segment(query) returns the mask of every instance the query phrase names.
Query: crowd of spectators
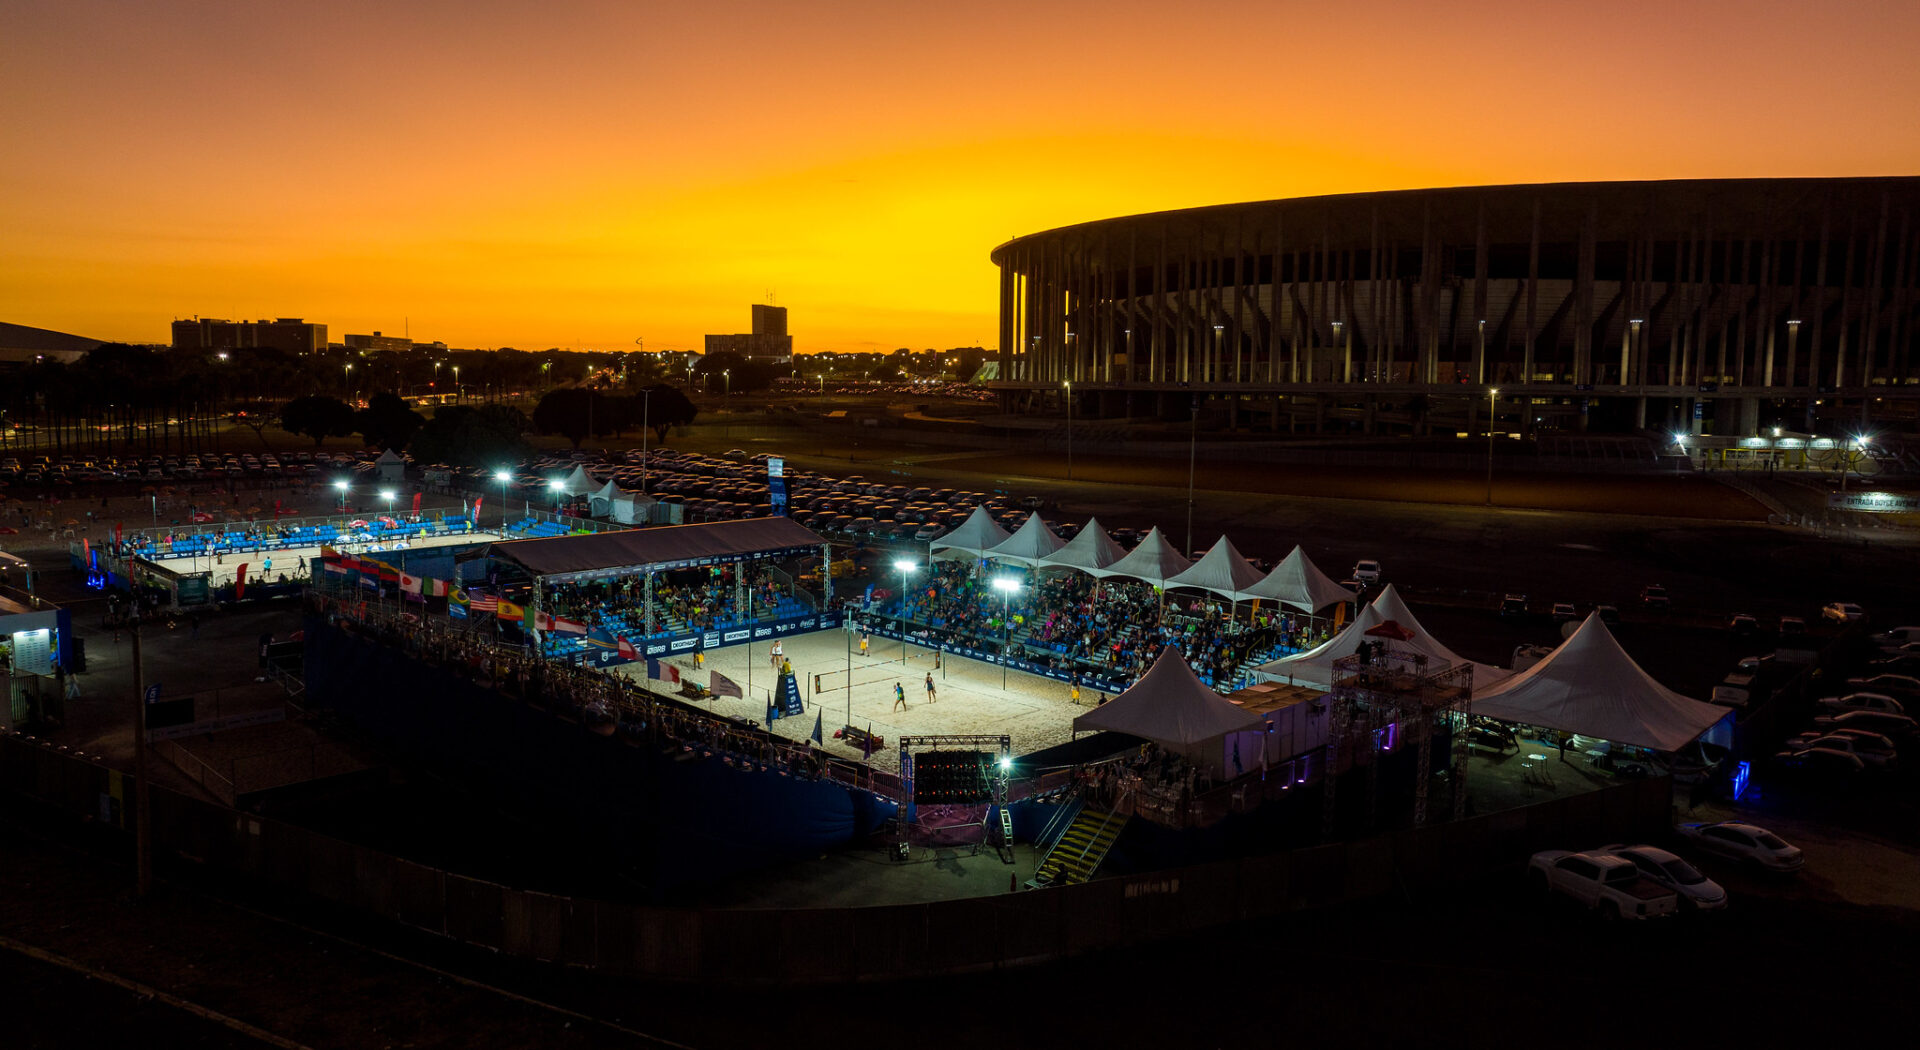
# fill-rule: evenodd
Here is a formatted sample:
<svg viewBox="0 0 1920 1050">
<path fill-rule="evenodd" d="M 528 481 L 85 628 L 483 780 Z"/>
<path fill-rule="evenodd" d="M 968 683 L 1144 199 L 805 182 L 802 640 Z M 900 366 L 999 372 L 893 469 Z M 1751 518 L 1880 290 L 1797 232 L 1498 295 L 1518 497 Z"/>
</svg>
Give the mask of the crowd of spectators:
<svg viewBox="0 0 1920 1050">
<path fill-rule="evenodd" d="M 1096 680 L 1130 682 L 1144 672 L 1166 645 L 1177 645 L 1198 676 L 1209 685 L 1225 690 L 1239 683 L 1243 666 L 1314 646 L 1328 638 L 1331 624 L 1277 607 L 1241 608 L 1211 595 L 1183 592 L 1164 596 L 1146 582 L 1115 577 L 1100 579 L 1073 571 L 1042 572 L 1037 582 L 1007 594 L 992 588 L 970 562 L 938 562 L 927 580 L 880 608 L 883 618 L 904 620 L 911 631 L 997 648 L 1005 643 L 1008 654 Z"/>
<path fill-rule="evenodd" d="M 653 587 L 653 636 L 703 630 L 778 617 L 793 611 L 797 602 L 792 583 L 753 563 L 741 563 L 657 574 Z M 547 589 L 543 597 L 543 609 L 557 616 L 607 628 L 610 632 L 638 637 L 647 629 L 645 580 L 631 576 L 613 580 L 558 584 Z"/>
</svg>

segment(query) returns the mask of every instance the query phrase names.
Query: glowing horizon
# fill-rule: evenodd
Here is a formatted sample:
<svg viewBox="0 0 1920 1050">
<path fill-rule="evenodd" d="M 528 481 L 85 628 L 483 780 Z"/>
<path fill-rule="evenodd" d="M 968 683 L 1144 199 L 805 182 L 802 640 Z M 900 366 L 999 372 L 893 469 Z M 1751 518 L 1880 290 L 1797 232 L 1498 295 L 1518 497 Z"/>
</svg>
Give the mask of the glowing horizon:
<svg viewBox="0 0 1920 1050">
<path fill-rule="evenodd" d="M 218 1 L 190 6 L 15 0 L 1 44 L 0 130 L 16 148 L 0 172 L 0 319 L 101 338 L 164 343 L 173 317 L 301 317 L 328 325 L 330 339 L 377 330 L 463 347 L 700 349 L 703 334 L 748 331 L 748 307 L 774 293 L 801 353 L 994 346 L 998 281 L 987 252 L 1010 237 L 1114 215 L 1315 194 L 1480 184 L 1658 178 L 1916 174 L 1920 139 L 1907 132 L 1920 75 L 1905 53 L 1920 36 L 1920 8 L 1852 0 L 1819 11 L 1773 2 L 1619 3 L 1603 17 L 1532 1 L 1492 0 L 1445 7 L 1391 0 L 1312 11 L 1244 0 L 1207 5 L 974 2 L 928 10 L 857 0 L 802 5 L 744 0 L 659 12 L 613 2 L 330 3 L 319 9 Z"/>
</svg>

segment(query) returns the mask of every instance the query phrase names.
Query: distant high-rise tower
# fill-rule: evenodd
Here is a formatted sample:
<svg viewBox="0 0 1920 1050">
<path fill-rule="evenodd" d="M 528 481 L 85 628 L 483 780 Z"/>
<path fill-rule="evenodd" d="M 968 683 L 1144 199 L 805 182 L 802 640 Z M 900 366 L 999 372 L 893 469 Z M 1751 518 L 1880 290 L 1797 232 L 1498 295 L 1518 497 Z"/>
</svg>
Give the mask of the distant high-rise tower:
<svg viewBox="0 0 1920 1050">
<path fill-rule="evenodd" d="M 750 334 L 709 335 L 705 336 L 706 353 L 727 352 L 738 353 L 745 357 L 784 360 L 791 358 L 793 351 L 792 337 L 787 333 L 787 308 L 755 303 L 752 307 L 752 330 Z"/>
</svg>

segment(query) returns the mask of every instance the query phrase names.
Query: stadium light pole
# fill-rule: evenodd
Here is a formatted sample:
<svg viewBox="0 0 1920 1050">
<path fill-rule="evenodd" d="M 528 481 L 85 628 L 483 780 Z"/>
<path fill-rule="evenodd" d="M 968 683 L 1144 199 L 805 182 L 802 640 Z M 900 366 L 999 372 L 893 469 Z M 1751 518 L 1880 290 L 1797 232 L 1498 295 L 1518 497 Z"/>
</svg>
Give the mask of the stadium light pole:
<svg viewBox="0 0 1920 1050">
<path fill-rule="evenodd" d="M 650 402 L 651 388 L 642 389 L 643 396 L 643 436 L 642 459 L 642 481 L 641 494 L 645 495 L 648 483 L 648 442 L 650 426 Z"/>
<path fill-rule="evenodd" d="M 340 493 L 340 501 L 341 513 L 344 515 L 347 511 L 347 494 L 350 488 L 350 483 L 344 479 L 338 479 L 333 482 L 333 486 Z"/>
<path fill-rule="evenodd" d="M 557 516 L 560 497 L 565 484 L 564 479 L 554 478 L 549 481 L 549 488 L 553 502 L 554 512 Z"/>
<path fill-rule="evenodd" d="M 507 485 L 512 476 L 509 470 L 499 469 L 494 472 L 494 479 L 499 482 L 501 490 L 501 528 L 504 535 L 507 522 L 506 493 Z M 479 522 L 475 521 L 474 525 L 478 528 Z"/>
<path fill-rule="evenodd" d="M 1003 637 L 1000 656 L 1003 669 L 1003 690 L 1007 689 L 1007 652 L 1010 642 L 1011 629 L 1010 616 L 1010 605 L 1011 595 L 1021 589 L 1021 584 L 1015 579 L 1008 577 L 997 577 L 992 580 L 992 588 L 1001 593 L 1003 600 Z"/>
<path fill-rule="evenodd" d="M 906 580 L 917 568 L 916 562 L 905 559 L 894 560 L 893 566 L 899 574 L 901 582 L 901 589 L 899 597 L 899 612 L 897 623 L 901 635 L 903 667 L 907 661 L 907 647 L 905 626 L 906 602 Z"/>
<path fill-rule="evenodd" d="M 1073 408 L 1072 385 L 1071 379 L 1063 382 L 1065 392 L 1067 427 L 1066 443 L 1067 447 L 1067 480 L 1073 481 Z"/>
<path fill-rule="evenodd" d="M 1683 432 L 1676 432 L 1674 435 L 1674 442 L 1680 453 L 1675 459 L 1675 473 L 1677 477 L 1681 472 L 1680 462 L 1686 455 L 1686 439 L 1687 435 Z"/>
<path fill-rule="evenodd" d="M 1492 490 L 1496 400 L 1499 390 L 1491 387 L 1488 392 L 1489 396 L 1489 414 L 1487 422 L 1488 450 L 1486 489 L 1486 506 L 1493 506 Z"/>
</svg>

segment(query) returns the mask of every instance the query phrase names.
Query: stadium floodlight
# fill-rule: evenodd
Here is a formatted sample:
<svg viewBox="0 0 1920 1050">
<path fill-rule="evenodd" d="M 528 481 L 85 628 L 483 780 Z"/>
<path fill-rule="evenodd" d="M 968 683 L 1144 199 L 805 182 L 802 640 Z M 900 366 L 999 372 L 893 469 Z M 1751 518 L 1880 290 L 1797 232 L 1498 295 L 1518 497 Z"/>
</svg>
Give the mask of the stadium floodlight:
<svg viewBox="0 0 1920 1050">
<path fill-rule="evenodd" d="M 1006 652 L 1010 642 L 1011 629 L 1010 618 L 1010 602 L 1012 594 L 1022 589 L 1020 581 L 1011 577 L 994 577 L 990 585 L 1003 596 L 1003 636 L 1000 656 L 1003 669 L 1003 691 L 1007 686 L 1007 661 Z"/>
<path fill-rule="evenodd" d="M 1003 771 L 1010 771 L 1012 767 L 1013 763 L 1011 756 L 1005 755 L 1001 755 L 998 760 L 999 767 Z"/>
<path fill-rule="evenodd" d="M 904 559 L 898 559 L 893 562 L 893 567 L 898 571 L 902 573 L 910 573 L 916 570 L 918 566 L 915 562 Z"/>
<path fill-rule="evenodd" d="M 504 483 L 511 480 L 511 473 L 504 469 L 494 471 L 494 480 Z"/>
</svg>

